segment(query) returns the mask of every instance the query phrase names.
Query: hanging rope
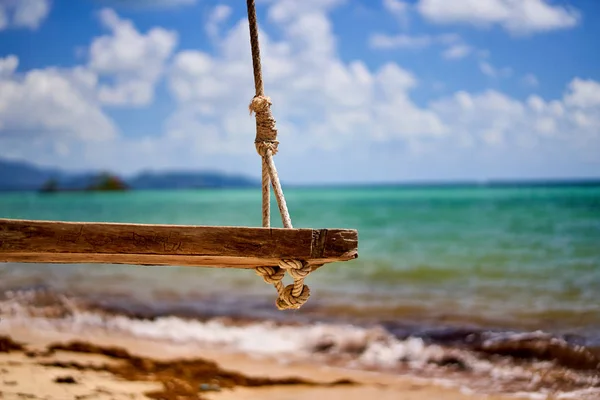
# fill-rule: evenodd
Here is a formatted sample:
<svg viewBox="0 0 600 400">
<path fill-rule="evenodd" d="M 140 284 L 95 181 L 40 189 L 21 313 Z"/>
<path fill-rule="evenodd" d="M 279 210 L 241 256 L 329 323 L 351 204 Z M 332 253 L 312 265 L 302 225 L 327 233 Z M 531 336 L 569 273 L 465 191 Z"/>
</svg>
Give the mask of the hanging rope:
<svg viewBox="0 0 600 400">
<path fill-rule="evenodd" d="M 272 185 L 276 198 L 284 228 L 293 228 L 273 158 L 278 150 L 276 123 L 270 108 L 272 104 L 269 97 L 265 96 L 261 67 L 260 51 L 258 35 L 258 27 L 254 0 L 247 0 L 248 16 L 255 89 L 255 95 L 249 106 L 250 114 L 255 113 L 256 119 L 256 130 L 255 145 L 257 152 L 262 157 L 262 227 L 270 227 L 270 186 Z M 264 278 L 266 283 L 273 284 L 278 293 L 277 306 L 280 310 L 300 308 L 308 299 L 311 290 L 304 283 L 304 279 L 311 271 L 311 267 L 302 261 L 294 260 L 281 260 L 278 267 L 257 267 L 255 272 Z M 285 287 L 282 282 L 286 269 L 294 279 L 294 283 Z"/>
</svg>

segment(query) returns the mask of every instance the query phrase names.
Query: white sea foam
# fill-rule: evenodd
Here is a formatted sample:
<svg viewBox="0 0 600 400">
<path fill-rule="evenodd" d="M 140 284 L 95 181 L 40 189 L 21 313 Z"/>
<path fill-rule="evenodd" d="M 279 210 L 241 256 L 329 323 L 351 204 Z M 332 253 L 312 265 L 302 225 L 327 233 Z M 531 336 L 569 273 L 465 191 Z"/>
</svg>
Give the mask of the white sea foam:
<svg viewBox="0 0 600 400">
<path fill-rule="evenodd" d="M 10 332 L 11 326 L 27 326 L 35 329 L 83 332 L 100 329 L 147 339 L 226 349 L 264 356 L 275 356 L 282 360 L 335 360 L 350 368 L 385 370 L 411 372 L 434 378 L 443 378 L 450 368 L 456 382 L 465 385 L 465 390 L 498 390 L 517 381 L 525 386 L 511 391 L 527 393 L 534 399 L 544 399 L 546 395 L 541 388 L 533 392 L 527 389 L 540 387 L 541 377 L 540 371 L 547 367 L 542 363 L 523 365 L 511 363 L 498 363 L 465 349 L 453 348 L 426 343 L 422 338 L 414 337 L 399 339 L 381 327 L 364 327 L 349 325 L 318 323 L 299 325 L 287 325 L 270 321 L 238 322 L 223 318 L 214 318 L 205 321 L 168 316 L 146 319 L 141 319 L 89 310 L 78 306 L 74 301 L 60 296 L 60 312 L 55 311 L 56 305 L 31 307 L 26 300 L 28 295 L 8 295 L 6 300 L 0 302 L 0 315 L 2 319 L 2 330 Z M 554 393 L 558 398 L 575 399 L 600 398 L 599 390 L 578 390 L 587 385 L 598 385 L 600 378 L 581 376 L 577 386 L 578 392 Z M 546 337 L 543 333 L 534 333 L 527 336 L 517 336 L 516 339 Z M 460 366 L 455 371 L 447 365 Z M 489 338 L 488 343 L 492 343 L 496 338 Z"/>
</svg>

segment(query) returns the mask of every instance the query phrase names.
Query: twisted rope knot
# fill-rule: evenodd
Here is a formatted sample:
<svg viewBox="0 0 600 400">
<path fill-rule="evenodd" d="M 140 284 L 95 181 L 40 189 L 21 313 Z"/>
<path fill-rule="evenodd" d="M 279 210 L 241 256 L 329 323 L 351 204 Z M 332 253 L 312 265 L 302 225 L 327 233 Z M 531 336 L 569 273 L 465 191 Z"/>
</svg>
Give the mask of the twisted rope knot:
<svg viewBox="0 0 600 400">
<path fill-rule="evenodd" d="M 299 269 L 303 268 L 304 264 L 302 261 L 296 260 L 291 260 L 281 259 L 279 263 L 279 267 L 286 270 Z"/>
<path fill-rule="evenodd" d="M 292 309 L 298 309 L 304 304 L 305 304 L 310 296 L 310 288 L 306 285 L 302 285 L 302 289 L 300 293 L 296 295 L 294 294 L 295 284 L 292 284 L 287 286 L 279 296 L 277 300 L 276 304 L 279 310 Z"/>
<path fill-rule="evenodd" d="M 249 105 L 249 109 L 251 116 L 253 112 L 257 114 L 269 111 L 269 107 L 273 104 L 268 96 L 260 95 L 256 95 L 252 100 Z"/>
<path fill-rule="evenodd" d="M 307 263 L 297 260 L 290 260 L 282 259 L 279 263 L 279 267 L 265 266 L 256 267 L 255 272 L 262 277 L 265 282 L 274 286 L 278 293 L 278 297 L 276 304 L 279 310 L 294 309 L 299 309 L 308 299 L 310 295 L 310 290 L 308 286 L 304 284 L 304 279 L 312 272 L 312 267 Z M 287 270 L 294 279 L 293 283 L 284 288 L 282 281 Z"/>
<path fill-rule="evenodd" d="M 257 275 L 261 276 L 266 283 L 271 284 L 275 284 L 283 279 L 285 275 L 285 270 L 279 268 L 268 266 L 260 266 L 255 269 Z"/>
<path fill-rule="evenodd" d="M 311 266 L 307 264 L 297 260 L 280 260 L 280 268 L 287 270 L 292 277 L 296 280 L 303 280 L 309 275 L 312 270 Z"/>
<path fill-rule="evenodd" d="M 274 141 L 256 141 L 255 144 L 256 149 L 258 154 L 262 157 L 268 156 L 269 151 L 271 155 L 273 155 L 277 154 L 278 150 L 278 146 L 279 142 L 276 140 L 272 140 Z"/>
<path fill-rule="evenodd" d="M 255 113 L 256 115 L 256 136 L 255 143 L 265 142 L 274 144 L 275 148 L 271 150 L 276 154 L 277 138 L 276 122 L 273 116 L 270 108 L 272 104 L 270 98 L 263 95 L 256 95 L 249 104 L 249 108 L 250 114 Z M 260 154 L 264 156 L 258 147 L 257 148 Z"/>
</svg>

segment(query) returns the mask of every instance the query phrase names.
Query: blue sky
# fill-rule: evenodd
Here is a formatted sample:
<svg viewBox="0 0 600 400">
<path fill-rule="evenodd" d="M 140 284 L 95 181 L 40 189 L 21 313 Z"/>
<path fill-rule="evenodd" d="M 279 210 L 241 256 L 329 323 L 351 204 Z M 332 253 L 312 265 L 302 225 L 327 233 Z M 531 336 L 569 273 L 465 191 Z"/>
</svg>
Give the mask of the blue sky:
<svg viewBox="0 0 600 400">
<path fill-rule="evenodd" d="M 600 177 L 600 52 L 594 38 L 600 37 L 600 3 L 595 0 L 568 1 L 546 0 L 360 0 L 257 0 L 266 94 L 271 97 L 279 131 L 280 149 L 275 159 L 283 181 L 301 183 L 437 180 Z M 254 149 L 254 121 L 246 109 L 254 93 L 244 0 L 1 0 L 0 5 L 0 157 L 77 170 L 104 168 L 126 175 L 149 169 L 207 169 L 260 176 L 260 161 Z"/>
</svg>

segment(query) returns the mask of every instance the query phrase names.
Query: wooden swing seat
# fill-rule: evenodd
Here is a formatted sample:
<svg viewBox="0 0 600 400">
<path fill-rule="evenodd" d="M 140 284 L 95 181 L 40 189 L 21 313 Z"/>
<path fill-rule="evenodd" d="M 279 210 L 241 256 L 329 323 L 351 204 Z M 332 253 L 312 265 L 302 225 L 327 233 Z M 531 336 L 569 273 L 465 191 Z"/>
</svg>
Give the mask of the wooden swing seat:
<svg viewBox="0 0 600 400">
<path fill-rule="evenodd" d="M 195 266 L 225 268 L 255 268 L 259 266 L 277 266 L 281 259 L 300 259 L 315 268 L 327 263 L 350 260 L 357 257 L 358 235 L 357 230 L 339 229 L 302 229 L 247 227 L 162 225 L 115 223 L 41 221 L 0 219 L 0 262 L 39 263 L 95 263 L 173 266 Z"/>
</svg>

